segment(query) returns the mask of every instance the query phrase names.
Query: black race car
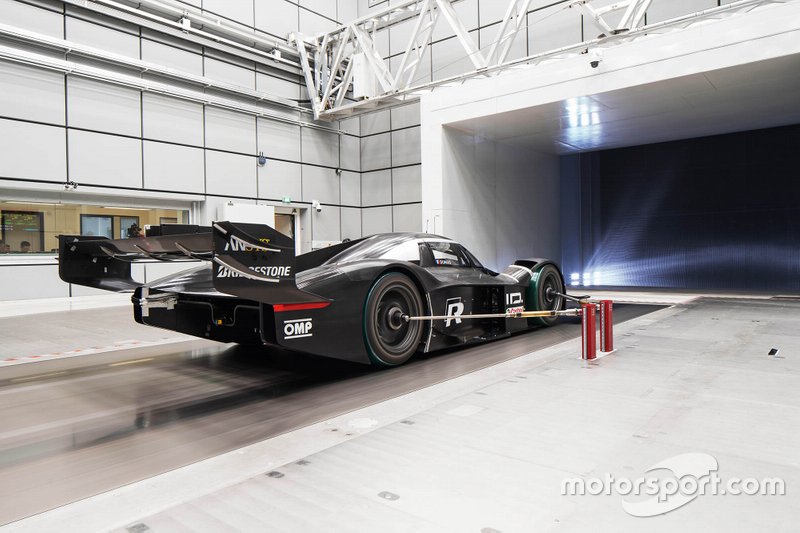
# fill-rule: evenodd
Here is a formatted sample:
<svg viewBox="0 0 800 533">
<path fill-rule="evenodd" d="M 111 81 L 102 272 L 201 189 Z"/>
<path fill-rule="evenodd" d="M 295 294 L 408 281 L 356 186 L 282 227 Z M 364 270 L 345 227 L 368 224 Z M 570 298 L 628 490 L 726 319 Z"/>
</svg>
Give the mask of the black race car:
<svg viewBox="0 0 800 533">
<path fill-rule="evenodd" d="M 486 268 L 465 248 L 451 239 L 423 233 L 396 233 L 375 235 L 295 256 L 295 241 L 266 225 L 218 222 L 209 227 L 170 225 L 150 227 L 145 237 L 115 240 L 86 236 L 60 236 L 59 272 L 65 282 L 117 291 L 133 291 L 134 317 L 137 322 L 223 342 L 274 345 L 323 356 L 383 366 L 401 365 L 419 350 L 426 352 L 500 337 L 533 327 L 552 324 L 557 317 L 461 319 L 468 314 L 500 314 L 564 309 L 564 277 L 554 262 L 543 259 L 520 259 L 500 274 Z M 131 263 L 145 258 L 164 261 L 203 260 L 210 263 L 142 285 L 131 278 Z M 434 320 L 407 320 L 419 316 L 442 316 Z"/>
</svg>

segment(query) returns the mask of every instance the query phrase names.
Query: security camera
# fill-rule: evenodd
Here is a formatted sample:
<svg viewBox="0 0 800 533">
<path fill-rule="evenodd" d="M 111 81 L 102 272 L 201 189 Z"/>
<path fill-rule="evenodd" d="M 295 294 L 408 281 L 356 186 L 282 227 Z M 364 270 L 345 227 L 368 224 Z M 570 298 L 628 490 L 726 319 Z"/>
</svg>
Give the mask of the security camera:
<svg viewBox="0 0 800 533">
<path fill-rule="evenodd" d="M 320 213 L 322 211 L 322 207 L 319 201 L 315 200 L 313 200 L 312 203 L 312 208 L 318 213 Z"/>
<path fill-rule="evenodd" d="M 599 49 L 593 49 L 590 53 L 590 66 L 593 68 L 597 68 L 603 59 L 603 51 Z"/>
</svg>

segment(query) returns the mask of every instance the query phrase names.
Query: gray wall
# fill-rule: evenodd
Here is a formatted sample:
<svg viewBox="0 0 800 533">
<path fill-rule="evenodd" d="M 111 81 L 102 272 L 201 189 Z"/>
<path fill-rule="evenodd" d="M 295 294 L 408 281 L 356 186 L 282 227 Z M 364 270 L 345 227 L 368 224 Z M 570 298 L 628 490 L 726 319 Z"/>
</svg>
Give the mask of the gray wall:
<svg viewBox="0 0 800 533">
<path fill-rule="evenodd" d="M 155 200 L 172 200 L 176 207 L 193 206 L 194 222 L 207 223 L 216 218 L 219 206 L 229 201 L 277 203 L 286 195 L 301 209 L 316 199 L 323 204 L 323 211 L 302 216 L 304 249 L 309 249 L 312 241 L 334 241 L 378 232 L 420 229 L 419 140 L 419 113 L 417 105 L 320 126 L 342 130 L 339 134 L 263 117 L 0 60 L 0 188 L 0 198 L 40 198 L 89 201 L 95 193 L 146 206 Z M 0 0 L 0 22 L 5 24 L 293 100 L 308 99 L 300 76 L 190 42 L 52 0 Z M 357 0 L 290 2 L 286 0 L 199 0 L 188 3 L 256 32 L 281 38 L 296 30 L 308 34 L 327 30 L 357 17 Z M 64 290 L 39 290 L 33 285 L 29 293 L 0 289 L 0 299 L 67 295 Z M 311 115 L 261 103 L 266 111 L 311 123 Z M 120 67 L 71 55 L 66 59 L 119 72 Z M 0 45 L 43 53 L 42 49 L 0 38 Z M 61 185 L 66 179 L 80 183 L 79 194 L 67 195 Z M 256 156 L 262 151 L 268 158 L 266 166 L 258 167 Z M 49 52 L 53 56 L 64 60 L 63 53 Z"/>
<path fill-rule="evenodd" d="M 518 259 L 537 257 L 544 257 L 557 260 L 561 257 L 560 182 L 559 157 L 551 154 L 541 154 L 523 147 L 507 145 L 449 128 L 445 128 L 443 148 L 443 185 L 446 191 L 444 211 L 447 218 L 443 221 L 447 235 L 465 244 L 487 267 L 501 271 Z"/>
</svg>

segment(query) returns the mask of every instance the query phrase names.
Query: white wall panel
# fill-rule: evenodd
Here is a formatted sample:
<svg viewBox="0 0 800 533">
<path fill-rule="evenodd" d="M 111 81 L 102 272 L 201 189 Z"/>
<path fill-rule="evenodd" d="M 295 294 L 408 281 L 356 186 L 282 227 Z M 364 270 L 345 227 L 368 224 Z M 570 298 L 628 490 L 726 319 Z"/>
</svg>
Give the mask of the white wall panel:
<svg viewBox="0 0 800 533">
<path fill-rule="evenodd" d="M 393 203 L 421 202 L 421 165 L 410 166 L 392 169 L 392 199 Z"/>
<path fill-rule="evenodd" d="M 390 32 L 387 28 L 386 30 L 381 30 L 372 35 L 374 40 L 375 45 L 378 51 L 382 58 L 387 58 L 390 54 Z"/>
<path fill-rule="evenodd" d="M 141 48 L 141 54 L 143 60 L 196 75 L 203 75 L 203 58 L 201 54 L 192 52 L 147 39 L 142 39 Z"/>
<path fill-rule="evenodd" d="M 468 31 L 478 28 L 478 0 L 459 0 L 461 1 L 451 3 L 453 8 L 464 27 Z M 439 20 L 433 33 L 432 40 L 436 41 L 456 34 L 455 33 L 444 17 L 440 16 Z M 507 2 L 500 0 L 487 0 L 507 5 Z M 478 35 L 475 35 L 476 40 Z"/>
<path fill-rule="evenodd" d="M 312 12 L 302 8 L 299 9 L 299 31 L 305 35 L 312 35 L 333 30 L 338 26 L 336 22 Z"/>
<path fill-rule="evenodd" d="M 257 118 L 258 132 L 258 153 L 263 152 L 267 158 L 276 158 L 300 162 L 301 157 L 300 146 L 300 126 L 295 124 L 290 124 L 262 118 Z"/>
<path fill-rule="evenodd" d="M 353 117 L 339 121 L 339 126 L 342 131 L 353 135 L 360 136 L 360 117 L 356 116 L 357 117 Z"/>
<path fill-rule="evenodd" d="M 70 179 L 80 184 L 91 184 L 137 188 L 142 187 L 142 175 L 141 140 L 77 130 L 69 130 L 68 137 Z"/>
<path fill-rule="evenodd" d="M 393 231 L 398 232 L 418 232 L 422 231 L 422 209 L 421 202 L 417 204 L 397 205 L 393 206 Z"/>
<path fill-rule="evenodd" d="M 0 132 L 2 132 L 2 142 L 0 142 L 0 177 L 25 178 L 43 180 L 64 180 L 66 176 L 65 130 L 63 128 L 2 119 L 0 119 Z"/>
<path fill-rule="evenodd" d="M 143 134 L 146 138 L 163 140 L 202 147 L 204 138 L 203 129 L 203 105 L 156 94 L 146 93 L 143 96 Z"/>
<path fill-rule="evenodd" d="M 415 102 L 415 103 L 391 109 L 391 124 L 393 129 L 398 129 L 416 125 L 420 125 L 420 107 L 419 102 Z"/>
<path fill-rule="evenodd" d="M 260 198 L 276 200 L 281 200 L 284 196 L 288 196 L 294 201 L 300 201 L 302 198 L 302 189 L 301 164 L 274 160 L 268 160 L 264 167 L 258 167 L 258 190 Z"/>
<path fill-rule="evenodd" d="M 372 112 L 361 116 L 361 135 L 367 136 L 368 135 L 385 132 L 391 130 L 390 115 L 390 109 L 380 111 Z"/>
<path fill-rule="evenodd" d="M 17 0 L 0 0 L 0 13 L 2 13 L 2 23 L 47 35 L 64 39 L 64 16 L 58 13 L 20 2 Z"/>
<path fill-rule="evenodd" d="M 301 133 L 302 141 L 302 158 L 304 163 L 309 163 L 334 167 L 339 167 L 339 135 L 335 133 L 309 128 L 303 128 Z"/>
<path fill-rule="evenodd" d="M 383 170 L 379 171 L 362 173 L 362 206 L 388 205 L 392 203 L 391 170 Z"/>
<path fill-rule="evenodd" d="M 341 240 L 340 221 L 340 208 L 328 206 L 324 206 L 321 212 L 312 211 L 313 240 L 336 241 Z"/>
<path fill-rule="evenodd" d="M 353 6 L 353 11 L 357 11 L 357 4 L 352 0 L 346 1 L 348 2 L 325 0 L 299 0 L 300 6 L 309 10 L 317 13 L 331 19 L 337 20 L 337 5 L 340 5 L 344 3 L 349 4 Z"/>
<path fill-rule="evenodd" d="M 256 161 L 255 157 L 206 150 L 206 193 L 211 194 L 237 196 L 252 198 L 256 198 Z"/>
<path fill-rule="evenodd" d="M 341 215 L 341 238 L 343 239 L 347 238 L 354 240 L 362 236 L 362 232 L 361 209 L 342 207 L 340 211 Z"/>
<path fill-rule="evenodd" d="M 250 26 L 254 26 L 254 20 L 253 15 L 254 9 L 253 0 L 203 0 L 202 5 L 203 9 L 233 20 L 240 23 Z M 271 4 L 275 2 L 268 2 Z"/>
<path fill-rule="evenodd" d="M 375 2 L 371 0 L 357 0 L 358 6 L 358 16 L 363 17 L 369 14 L 378 12 L 384 10 L 390 6 L 389 0 L 384 0 Z M 371 8 L 370 4 L 375 4 Z"/>
<path fill-rule="evenodd" d="M 358 18 L 358 4 L 357 0 L 337 0 L 337 15 L 336 19 L 342 24 L 346 24 L 355 20 Z"/>
<path fill-rule="evenodd" d="M 452 38 L 431 44 L 431 51 L 433 74 L 433 80 L 440 80 L 452 76 L 468 72 L 475 69 L 471 59 L 468 58 L 465 50 L 457 38 Z M 475 31 L 469 33 L 470 37 L 477 46 L 478 33 L 476 29 Z"/>
<path fill-rule="evenodd" d="M 528 49 L 530 54 L 534 54 L 581 42 L 582 38 L 581 27 L 581 18 L 575 10 L 569 9 L 551 15 L 552 11 L 548 10 L 528 14 Z M 592 39 L 599 34 L 600 30 L 584 22 L 587 26 L 585 36 L 587 40 Z M 549 17 L 541 24 L 536 22 L 546 16 Z"/>
<path fill-rule="evenodd" d="M 360 138 L 358 137 L 347 135 L 340 135 L 340 165 L 342 169 L 360 171 L 361 167 L 360 152 Z"/>
<path fill-rule="evenodd" d="M 390 34 L 390 50 L 392 55 L 400 54 L 404 53 L 411 37 L 412 32 L 415 26 L 416 19 L 412 19 L 395 25 L 391 27 Z M 444 23 L 442 18 L 436 24 Z"/>
<path fill-rule="evenodd" d="M 206 115 L 205 125 L 206 129 L 206 147 L 250 154 L 255 154 L 255 120 L 253 116 L 208 106 L 205 111 Z"/>
<path fill-rule="evenodd" d="M 509 2 L 493 0 L 479 0 L 479 18 L 481 26 L 486 26 L 495 23 L 499 23 L 503 19 L 508 6 Z"/>
<path fill-rule="evenodd" d="M 392 150 L 392 166 L 396 166 L 420 163 L 421 159 L 420 130 L 419 126 L 391 132 Z"/>
<path fill-rule="evenodd" d="M 205 76 L 223 83 L 231 84 L 251 89 L 255 89 L 255 79 L 256 75 L 254 71 L 246 68 L 228 63 L 215 59 L 206 57 L 204 60 L 205 64 L 204 71 Z"/>
<path fill-rule="evenodd" d="M 255 5 L 255 25 L 258 30 L 264 31 L 280 37 L 285 37 L 291 32 L 297 31 L 299 27 L 299 7 L 295 4 L 282 0 L 267 2 L 259 0 Z"/>
<path fill-rule="evenodd" d="M 0 0 L 0 13 L 2 13 L 2 23 L 24 29 L 47 35 L 52 37 L 63 38 L 63 15 L 14 0 Z"/>
<path fill-rule="evenodd" d="M 141 126 L 140 91 L 96 81 L 69 76 L 67 82 L 67 92 L 69 111 L 69 126 L 127 135 L 141 136 Z"/>
<path fill-rule="evenodd" d="M 136 36 L 68 16 L 66 20 L 66 39 L 78 43 L 139 59 L 139 38 Z"/>
<path fill-rule="evenodd" d="M 8 301 L 42 298 L 69 297 L 69 285 L 61 280 L 58 273 L 58 265 L 31 265 L 27 266 L 0 266 L 0 301 Z"/>
<path fill-rule="evenodd" d="M 271 95 L 293 100 L 297 100 L 300 96 L 301 86 L 297 83 L 290 80 L 265 74 L 259 72 L 256 75 L 256 90 L 265 92 Z"/>
<path fill-rule="evenodd" d="M 527 34 L 524 27 L 516 36 L 514 40 L 505 61 L 522 58 L 527 56 Z M 497 39 L 497 33 L 499 25 L 488 27 L 480 30 L 481 42 L 481 47 L 488 56 L 488 51 Z"/>
<path fill-rule="evenodd" d="M 676 17 L 715 7 L 717 6 L 717 0 L 681 0 L 659 1 L 657 0 L 652 3 L 647 12 L 646 19 L 647 24 L 651 24 L 667 20 Z"/>
<path fill-rule="evenodd" d="M 427 46 L 421 58 L 420 63 L 411 81 L 411 85 L 414 86 L 430 82 L 432 78 L 431 48 Z M 402 59 L 401 56 L 396 56 L 390 59 L 389 65 L 391 72 L 396 76 Z"/>
<path fill-rule="evenodd" d="M 44 70 L 15 63 L 0 61 L 0 115 L 31 120 L 63 125 L 65 117 L 64 94 L 64 75 L 60 73 Z"/>
<path fill-rule="evenodd" d="M 364 172 L 372 170 L 388 168 L 391 166 L 391 142 L 389 133 L 388 133 L 361 138 L 361 168 Z"/>
<path fill-rule="evenodd" d="M 143 148 L 144 187 L 150 189 L 198 193 L 205 193 L 204 180 L 205 169 L 203 149 L 158 142 L 145 141 Z"/>
<path fill-rule="evenodd" d="M 340 197 L 339 178 L 336 174 L 335 170 L 328 168 L 307 165 L 303 165 L 302 171 L 303 189 L 303 201 L 308 202 L 316 200 L 322 203 L 335 204 L 339 204 Z"/>
<path fill-rule="evenodd" d="M 392 232 L 392 207 L 386 206 L 387 207 L 364 208 L 362 211 L 362 234 L 366 236 L 379 233 L 387 233 Z"/>
<path fill-rule="evenodd" d="M 341 205 L 357 206 L 361 206 L 361 184 L 362 174 L 358 172 L 353 172 L 343 171 L 340 179 L 341 197 Z"/>
</svg>

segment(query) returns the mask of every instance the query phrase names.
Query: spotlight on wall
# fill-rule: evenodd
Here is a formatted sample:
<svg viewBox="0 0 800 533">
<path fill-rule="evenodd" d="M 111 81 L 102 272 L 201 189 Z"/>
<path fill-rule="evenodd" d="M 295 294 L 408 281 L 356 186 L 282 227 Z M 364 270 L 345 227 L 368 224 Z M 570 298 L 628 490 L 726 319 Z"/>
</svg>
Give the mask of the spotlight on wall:
<svg viewBox="0 0 800 533">
<path fill-rule="evenodd" d="M 312 208 L 318 213 L 320 213 L 322 211 L 322 207 L 319 201 L 317 200 L 313 200 L 312 203 Z"/>
<path fill-rule="evenodd" d="M 267 159 L 263 152 L 260 152 L 257 161 L 259 166 L 263 166 L 266 164 L 267 160 Z"/>
</svg>

